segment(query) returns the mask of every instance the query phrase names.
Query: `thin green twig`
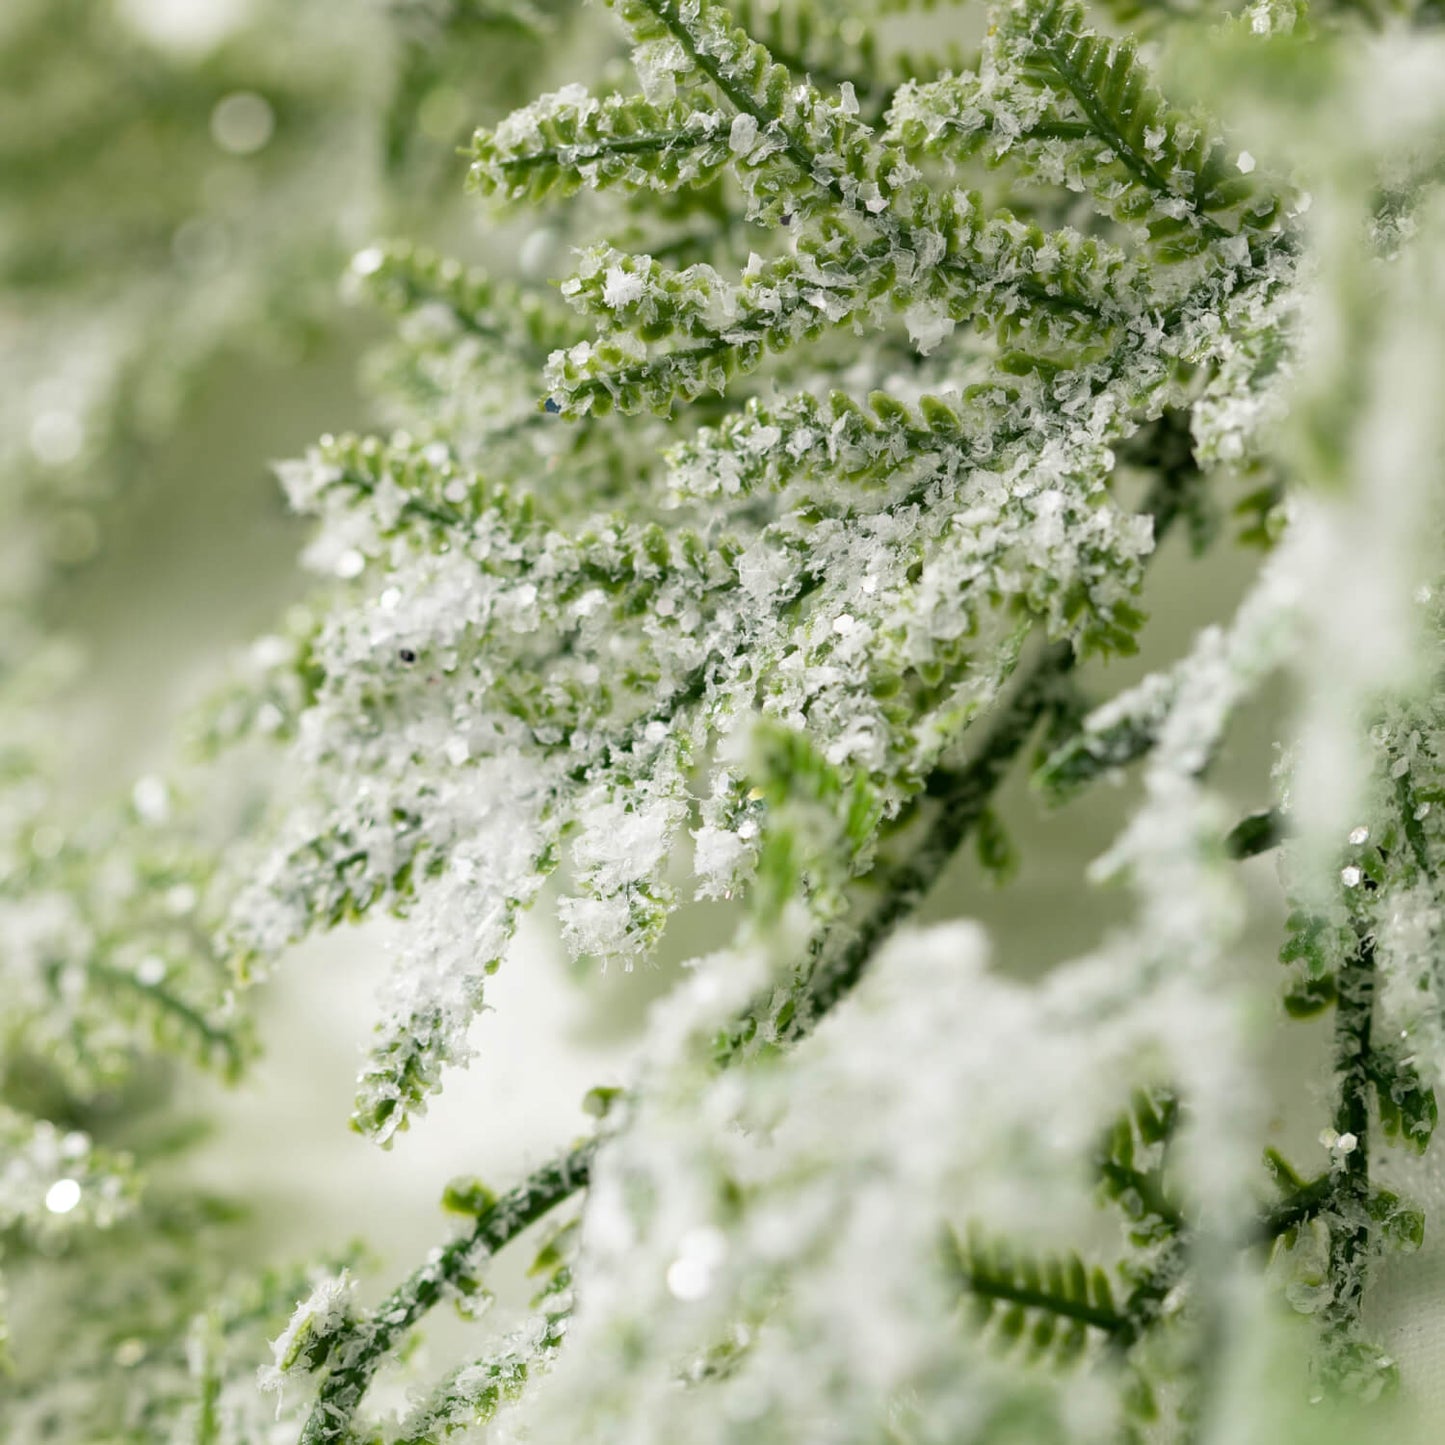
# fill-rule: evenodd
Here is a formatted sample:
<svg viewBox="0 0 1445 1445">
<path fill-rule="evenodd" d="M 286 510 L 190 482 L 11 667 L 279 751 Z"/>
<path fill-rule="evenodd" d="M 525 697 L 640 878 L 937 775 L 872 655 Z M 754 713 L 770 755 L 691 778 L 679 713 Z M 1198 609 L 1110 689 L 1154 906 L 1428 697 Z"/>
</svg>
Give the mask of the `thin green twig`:
<svg viewBox="0 0 1445 1445">
<path fill-rule="evenodd" d="M 352 1417 L 378 1369 L 406 1332 L 485 1257 L 497 1252 L 532 1224 L 587 1185 L 598 1142 L 594 1139 L 577 1145 L 539 1169 L 480 1215 L 472 1230 L 454 1240 L 395 1289 L 350 1335 L 336 1340 L 330 1354 L 342 1361 L 327 1374 L 300 1438 L 300 1445 L 341 1445 L 349 1436 Z"/>
</svg>

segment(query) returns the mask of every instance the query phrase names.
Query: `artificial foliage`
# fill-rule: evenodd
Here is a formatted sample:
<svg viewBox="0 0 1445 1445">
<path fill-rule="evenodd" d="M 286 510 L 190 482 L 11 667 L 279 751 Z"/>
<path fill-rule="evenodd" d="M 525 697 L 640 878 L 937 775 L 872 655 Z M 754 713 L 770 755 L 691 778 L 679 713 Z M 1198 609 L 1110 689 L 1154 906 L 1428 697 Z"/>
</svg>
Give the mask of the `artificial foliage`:
<svg viewBox="0 0 1445 1445">
<path fill-rule="evenodd" d="M 189 58 L 106 59 L 123 6 L 67 5 L 83 35 L 48 103 L 48 141 L 19 147 L 0 275 L 30 306 L 18 354 L 33 368 L 86 317 L 107 336 L 82 415 L 37 388 L 1 502 L 65 567 L 84 560 L 82 509 L 146 455 L 128 428 L 182 407 L 184 366 L 282 324 L 338 325 L 309 279 L 351 237 L 361 196 L 397 235 L 355 248 L 342 288 L 391 330 L 365 364 L 378 430 L 329 436 L 277 470 L 318 585 L 216 688 L 195 729 L 202 757 L 61 828 L 41 746 L 58 643 L 36 626 L 45 568 L 6 588 L 0 894 L 0 1230 L 7 1270 L 50 1309 L 44 1349 L 19 1324 L 0 1417 L 14 1440 L 377 1445 L 491 1442 L 1221 1442 L 1410 1437 L 1409 1404 L 1373 1293 L 1384 1260 L 1428 1245 L 1438 1220 L 1398 1182 L 1431 1144 L 1445 1072 L 1445 606 L 1441 597 L 1445 51 L 1434 6 L 1258 0 L 1244 9 L 1014 0 L 966 10 L 814 0 L 610 0 L 603 15 L 459 0 L 368 11 L 349 58 L 308 37 L 338 6 L 256 7 L 248 27 Z M 651 1009 L 626 1083 L 588 1095 L 589 1129 L 522 1179 L 456 1182 L 411 1272 L 389 1287 L 361 1248 L 229 1274 L 215 1263 L 232 1209 L 153 1168 L 187 1143 L 154 1129 L 128 1152 L 107 1147 L 100 1096 L 167 1087 L 158 1069 L 265 1070 L 251 1020 L 257 989 L 301 939 L 386 915 L 400 921 L 350 1124 L 387 1148 L 486 1041 L 488 985 L 534 907 L 585 971 L 650 969 L 693 898 L 725 921 Z M 1037 806 L 1064 809 L 1126 781 L 1131 815 L 1089 874 L 1126 892 L 1128 921 L 1063 958 L 1026 958 L 937 887 L 967 847 L 1002 886 L 1022 866 L 1002 790 L 1023 777 Z M 1178 656 L 1141 675 L 1120 662 L 1150 648 L 1149 584 L 1214 549 L 1246 558 L 1251 581 Z M 1272 696 L 1277 760 L 1242 813 L 1215 780 L 1242 717 Z M 1313 1028 L 1328 1055 L 1316 1092 L 1274 1100 L 1263 1036 Z M 66 229 L 71 197 L 138 163 L 96 136 L 153 158 L 94 229 Z M 535 1296 L 496 1326 L 486 1312 L 494 1255 L 534 1254 Z M 0 22 L 0 70 L 27 79 L 51 11 L 21 4 Z M 461 1363 L 428 1374 L 413 1346 L 442 1305 L 469 1321 Z M 86 98 L 116 72 L 171 93 L 124 127 Z M 142 126 L 193 109 L 226 159 L 176 137 L 145 150 Z M 1274 965 L 1245 926 L 1264 882 L 1280 904 Z M 1268 1115 L 1300 1109 L 1308 1150 L 1267 1145 Z M 443 149 L 464 110 L 465 226 Z M 528 239 L 478 264 L 477 217 Z M 234 86 L 228 65 L 272 77 L 270 100 Z M 184 324 L 159 254 L 182 264 Z M 335 175 L 338 130 L 360 156 Z M 580 26 L 562 76 L 550 52 Z M 244 772 L 247 806 L 220 801 Z"/>
</svg>

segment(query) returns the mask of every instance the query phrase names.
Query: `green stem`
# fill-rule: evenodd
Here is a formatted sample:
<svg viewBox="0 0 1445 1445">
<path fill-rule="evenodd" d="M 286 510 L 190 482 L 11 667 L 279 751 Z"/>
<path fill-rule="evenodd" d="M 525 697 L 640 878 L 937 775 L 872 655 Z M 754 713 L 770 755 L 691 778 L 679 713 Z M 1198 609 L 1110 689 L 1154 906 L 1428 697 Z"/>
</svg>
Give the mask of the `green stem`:
<svg viewBox="0 0 1445 1445">
<path fill-rule="evenodd" d="M 687 127 L 564 147 L 548 147 L 498 162 L 498 167 L 505 172 L 519 171 L 524 172 L 542 165 L 575 164 L 614 155 L 636 155 L 696 148 L 719 141 L 716 132 Z"/>
<path fill-rule="evenodd" d="M 1018 1305 L 1028 1309 L 1035 1309 L 1078 1321 L 1110 1334 L 1125 1332 L 1129 1329 L 1129 1321 L 1123 1314 L 1054 1295 L 1040 1288 L 1035 1288 L 972 1273 L 960 1267 L 959 1282 L 969 1292 L 982 1298 Z"/>
<path fill-rule="evenodd" d="M 327 1374 L 300 1437 L 300 1445 L 341 1445 L 350 1435 L 350 1422 L 373 1377 L 391 1349 L 422 1316 L 475 1267 L 480 1258 L 497 1252 L 556 1206 L 587 1185 L 598 1141 L 590 1139 L 548 1163 L 482 1213 L 470 1233 L 458 1237 L 403 1282 L 350 1336 L 335 1340 L 330 1354 L 346 1361 Z"/>
</svg>

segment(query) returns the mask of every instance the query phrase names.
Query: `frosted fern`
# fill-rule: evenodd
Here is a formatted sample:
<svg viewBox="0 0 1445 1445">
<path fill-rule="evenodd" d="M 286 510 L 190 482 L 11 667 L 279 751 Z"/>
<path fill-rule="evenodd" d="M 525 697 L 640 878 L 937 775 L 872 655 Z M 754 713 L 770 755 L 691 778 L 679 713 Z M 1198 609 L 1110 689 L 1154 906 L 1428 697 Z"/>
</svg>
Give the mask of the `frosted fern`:
<svg viewBox="0 0 1445 1445">
<path fill-rule="evenodd" d="M 62 1246 L 115 1264 L 71 1355 L 48 1371 L 25 1359 L 0 1417 L 20 1439 L 361 1442 L 1265 1442 L 1353 1426 L 1415 1439 L 1379 1289 L 1395 1257 L 1432 1244 L 1435 1206 L 1410 1197 L 1445 1087 L 1445 752 L 1439 398 L 1445 383 L 1439 16 L 1411 6 L 1368 35 L 1374 12 L 1269 4 L 1238 15 L 1000 0 L 974 25 L 789 1 L 613 0 L 577 49 L 599 57 L 582 79 L 548 63 L 572 21 L 559 5 L 398 4 L 366 54 L 393 58 L 392 97 L 374 116 L 377 168 L 341 189 L 400 240 L 301 226 L 320 151 L 279 158 L 270 195 L 311 260 L 349 243 L 344 296 L 380 310 L 390 335 L 365 362 L 378 426 L 323 438 L 277 470 L 315 590 L 240 657 L 199 718 L 203 758 L 64 831 L 45 737 L 58 645 L 33 629 L 43 575 L 4 600 L 1 957 L 0 1232 L 36 1289 Z M 355 1250 L 247 1278 L 184 1241 L 227 1224 L 220 1204 L 150 1179 L 144 1130 L 132 1154 L 77 1126 L 163 1053 L 236 1077 L 253 1062 L 252 991 L 308 937 L 389 918 L 390 959 L 355 1092 L 352 1127 L 392 1147 L 487 1041 L 494 983 L 534 908 L 581 972 L 671 971 L 615 1083 L 587 1096 L 593 1126 L 505 1190 L 461 1178 L 442 1202 L 462 1223 L 378 1301 L 377 1266 Z M 1040 805 L 1102 808 L 1103 784 L 1124 786 L 1128 814 L 1086 872 L 1122 898 L 1112 929 L 1078 926 L 1046 957 L 979 923 L 978 872 L 1004 883 L 1032 860 L 1017 777 Z M 466 108 L 469 220 L 535 229 L 473 255 L 414 189 L 413 133 L 450 140 Z M 1252 574 L 1172 656 L 1148 618 L 1151 590 L 1189 568 L 1184 543 Z M 1312 1018 L 1327 1059 L 1308 1118 L 1264 1056 Z M 1229 753 L 1283 682 L 1274 768 L 1231 783 Z M 42 404 L 27 433 L 40 465 L 69 467 L 93 425 Z M 538 1291 L 490 1321 L 497 1256 L 528 1237 Z M 87 395 L 95 418 L 165 324 L 151 309 Z M 415 1351 L 426 1316 L 446 1302 L 465 1320 L 465 1344 L 440 1364 Z M 264 119 L 245 92 L 210 117 L 221 150 L 245 150 Z M 308 102 L 337 119 L 369 90 L 322 66 Z M 468 66 L 504 43 L 519 63 L 486 94 L 463 92 Z M 0 24 L 7 65 L 38 34 L 31 19 Z M 707 951 L 678 965 L 677 933 L 702 919 Z M 1259 946 L 1263 892 L 1284 904 L 1265 957 Z"/>
</svg>

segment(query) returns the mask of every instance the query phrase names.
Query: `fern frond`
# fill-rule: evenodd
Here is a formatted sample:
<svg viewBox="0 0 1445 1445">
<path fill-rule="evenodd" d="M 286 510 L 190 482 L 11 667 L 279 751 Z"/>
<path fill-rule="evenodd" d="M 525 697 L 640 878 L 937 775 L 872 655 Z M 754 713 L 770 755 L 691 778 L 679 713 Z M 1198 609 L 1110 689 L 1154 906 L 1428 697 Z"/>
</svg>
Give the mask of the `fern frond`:
<svg viewBox="0 0 1445 1445">
<path fill-rule="evenodd" d="M 1087 29 L 1084 9 L 1073 0 L 1031 0 L 1014 6 L 1006 22 L 991 39 L 983 70 L 908 84 L 893 98 L 885 138 L 916 158 L 940 153 L 954 164 L 978 155 L 994 165 L 1012 161 L 1037 180 L 1087 192 L 1101 212 L 1145 235 L 1159 260 L 1178 261 L 1214 248 L 1238 261 L 1249 256 L 1248 236 L 1268 232 L 1280 213 L 1280 197 L 1252 175 L 1254 162 L 1246 153 L 1232 154 L 1207 116 L 1173 108 L 1157 90 L 1132 40 L 1113 40 Z"/>
<path fill-rule="evenodd" d="M 835 212 L 826 228 L 799 231 L 798 251 L 812 271 L 790 259 L 762 263 L 756 277 L 757 304 L 749 306 L 749 277 L 731 297 L 708 267 L 668 276 L 652 258 L 591 266 L 567 285 L 584 306 L 610 312 L 604 334 L 555 356 L 549 380 L 564 411 L 669 413 L 674 403 L 725 390 L 732 378 L 757 368 L 764 355 L 875 310 L 885 298 L 908 318 L 909 331 L 924 352 L 966 320 L 1051 351 L 1087 335 L 1097 339 L 1138 307 L 1138 280 L 1120 254 L 1066 233 L 1050 236 L 1005 214 L 981 216 L 976 198 L 961 192 L 933 195 L 899 148 L 878 145 L 857 118 L 851 91 L 834 104 L 809 85 L 784 86 L 786 70 L 714 5 L 679 10 L 667 0 L 630 0 L 621 10 L 640 46 L 680 45 L 734 115 L 726 144 L 753 218 L 773 225 L 790 217 L 799 227 L 822 208 Z M 590 160 L 563 179 L 555 172 L 559 144 L 591 158 L 598 125 L 623 124 L 628 148 L 669 155 L 672 134 L 651 102 L 600 102 L 575 94 L 516 115 L 478 145 L 494 157 L 518 139 L 553 184 L 582 185 Z M 646 341 L 680 327 L 700 343 L 649 356 Z M 627 172 L 588 171 L 601 185 Z M 499 173 L 485 165 L 475 174 L 499 185 Z M 678 303 L 703 282 L 692 309 Z M 721 121 L 709 110 L 707 124 L 721 134 Z"/>
<path fill-rule="evenodd" d="M 676 403 L 691 402 L 708 390 L 723 393 L 734 379 L 758 369 L 770 353 L 783 352 L 858 318 L 886 292 L 893 272 L 883 251 L 841 251 L 840 262 L 830 260 L 819 238 L 804 238 L 798 254 L 751 266 L 738 284 L 729 283 L 708 265 L 671 272 L 649 257 L 628 257 L 606 250 L 588 257 L 581 273 L 564 284 L 564 294 L 580 308 L 605 317 L 605 328 L 597 338 L 554 356 L 546 374 L 555 399 L 565 414 L 650 411 L 666 415 Z M 650 353 L 645 343 L 674 335 L 690 343 Z"/>
<path fill-rule="evenodd" d="M 790 711 L 851 739 L 838 753 L 851 777 L 866 769 L 887 813 L 904 808 L 980 706 L 1009 678 L 1031 622 L 1103 649 L 1127 650 L 1141 618 L 1129 599 L 1152 541 L 1150 523 L 1102 504 L 1109 479 L 1111 431 L 1169 378 L 1154 362 L 1122 349 L 1080 387 L 1039 358 L 1003 359 L 1022 375 L 985 387 L 988 454 L 970 456 L 963 410 L 937 399 L 918 412 L 929 444 L 871 500 L 845 493 L 769 520 L 739 509 L 736 540 L 608 522 L 565 535 L 502 502 L 459 516 L 472 492 L 462 469 L 423 448 L 374 457 L 370 474 L 314 460 L 290 481 L 298 504 L 359 518 L 358 500 L 380 515 L 344 531 L 363 568 L 397 526 L 432 539 L 414 560 L 404 621 L 389 621 L 385 596 L 317 647 L 324 679 L 316 698 L 335 757 L 374 776 L 366 798 L 342 791 L 297 828 L 246 902 L 262 952 L 308 925 L 374 909 L 419 907 L 442 922 L 417 927 L 420 953 L 406 964 L 410 983 L 391 1013 L 406 1026 L 381 1038 L 359 1117 L 384 1135 L 433 1087 L 440 1067 L 464 1049 L 464 1028 L 533 880 L 551 871 L 562 830 L 581 822 L 582 873 L 596 879 L 569 910 L 569 936 L 580 951 L 646 949 L 671 903 L 655 871 L 684 813 L 676 782 L 686 759 L 662 767 L 666 729 L 640 743 L 652 723 L 671 715 L 674 744 L 696 752 L 755 697 L 750 671 L 731 673 L 710 620 L 736 634 L 738 610 L 767 595 L 755 649 L 808 658 L 826 669 L 804 699 L 763 698 L 767 710 Z M 467 779 L 481 766 L 514 813 L 504 839 L 463 807 L 440 812 L 418 788 L 412 760 L 443 746 Z M 846 524 L 833 546 L 868 548 L 872 528 L 906 524 L 912 539 L 869 593 L 836 594 L 813 527 L 832 511 Z M 821 467 L 832 430 L 773 429 L 756 413 L 757 452 L 795 474 L 813 451 Z M 878 422 L 859 425 L 843 406 L 838 432 L 878 458 L 896 446 L 909 409 L 883 394 L 871 403 Z M 638 870 L 623 876 L 588 838 L 618 833 L 619 818 L 650 840 Z M 484 699 L 493 732 L 456 733 L 455 713 L 438 713 L 461 684 L 470 718 Z M 722 811 L 703 809 L 705 836 L 734 839 L 730 783 L 722 786 Z M 475 919 L 485 935 L 462 957 L 456 948 L 457 918 Z M 485 891 L 454 864 L 491 850 Z M 624 787 L 640 788 L 646 814 L 617 813 Z M 499 769 L 509 746 L 521 746 L 536 770 Z M 614 681 L 599 694 L 597 648 L 604 645 Z M 1070 436 L 1070 467 L 1061 472 L 1055 426 Z M 793 579 L 783 596 L 766 580 L 781 566 Z M 726 871 L 711 844 L 701 855 Z"/>
<path fill-rule="evenodd" d="M 987 1243 L 976 1231 L 962 1239 L 951 1229 L 944 1234 L 944 1260 L 950 1279 L 969 1300 L 976 1326 L 989 1329 L 993 1342 L 1005 1352 L 1023 1347 L 1032 1358 L 1045 1359 L 1062 1368 L 1074 1364 L 1087 1350 L 1090 1336 L 1114 1339 L 1130 1329 L 1129 1319 L 1117 1306 L 1108 1276 L 1100 1267 L 1090 1269 L 1077 1253 L 1036 1257 L 1018 1253 L 999 1243 Z"/>
<path fill-rule="evenodd" d="M 1046 0 L 1015 7 L 1007 53 L 1024 78 L 1051 97 L 1049 123 L 1083 128 L 1069 149 L 1071 162 L 1089 189 L 1118 221 L 1144 227 L 1162 260 L 1181 259 L 1231 236 L 1268 227 L 1279 211 L 1278 199 L 1249 177 L 1253 162 L 1233 156 L 1205 118 L 1173 110 L 1155 88 L 1131 40 L 1111 40 L 1087 29 L 1084 8 L 1074 0 Z"/>
<path fill-rule="evenodd" d="M 465 1063 L 471 1056 L 466 1033 L 484 1005 L 486 980 L 496 971 L 516 929 L 521 912 L 532 903 L 555 865 L 559 829 L 538 818 L 530 836 L 478 830 L 473 852 L 486 852 L 492 867 L 485 890 L 467 890 L 475 860 L 443 880 L 433 900 L 433 925 L 424 929 L 395 968 L 382 998 L 386 1006 L 359 1075 L 351 1125 L 359 1133 L 386 1146 L 425 1109 L 429 1097 L 439 1089 L 443 1068 Z M 470 945 L 466 958 L 458 959 L 446 928 L 466 927 Z"/>
<path fill-rule="evenodd" d="M 818 94 L 811 86 L 797 86 L 787 67 L 775 61 L 764 46 L 735 24 L 731 12 L 710 0 L 682 5 L 675 0 L 614 0 L 613 8 L 639 48 L 670 42 L 680 45 L 690 66 L 677 66 L 677 70 L 695 69 L 696 77 L 689 84 L 707 86 L 737 114 L 750 117 L 757 135 L 775 134 L 793 162 L 805 175 L 812 171 L 813 153 L 802 126 L 817 106 Z"/>
<path fill-rule="evenodd" d="M 708 185 L 734 158 L 727 121 L 719 111 L 700 110 L 679 100 L 656 105 L 641 96 L 594 98 L 581 86 L 570 86 L 512 114 L 491 131 L 479 130 L 473 140 L 469 178 L 476 191 L 512 202 L 538 203 L 548 198 L 564 199 L 584 188 L 603 190 L 613 186 L 661 192 Z"/>
<path fill-rule="evenodd" d="M 158 794 L 147 816 L 135 807 L 99 815 L 55 846 L 43 847 L 37 834 L 24 826 L 24 809 L 16 805 L 6 823 L 6 871 L 0 881 L 0 933 L 12 940 L 5 965 L 10 991 L 0 1032 L 0 1051 L 26 1057 L 50 1073 L 50 1085 L 77 1103 L 112 1090 L 134 1070 L 137 1060 L 157 1045 L 234 1080 L 255 1053 L 251 1026 L 235 1007 L 227 971 L 211 947 L 212 916 L 205 901 L 216 867 L 198 848 L 189 827 L 169 817 L 172 799 L 157 779 Z M 12 787 L 27 775 L 28 764 L 15 759 Z M 123 873 L 109 860 L 124 855 Z"/>
<path fill-rule="evenodd" d="M 492 483 L 457 462 L 443 443 L 420 445 L 409 439 L 391 446 L 376 438 L 348 434 L 323 438 L 302 463 L 282 468 L 282 479 L 292 508 L 302 514 L 321 515 L 334 505 L 352 509 L 373 507 L 379 498 L 387 503 L 377 540 L 420 529 L 438 540 L 461 537 L 484 528 L 499 528 L 514 545 L 531 536 L 542 522 L 536 496 Z"/>
<path fill-rule="evenodd" d="M 739 0 L 729 7 L 740 29 L 756 39 L 775 61 L 787 67 L 793 74 L 822 88 L 837 89 L 848 83 L 860 100 L 872 96 L 888 83 L 877 40 L 870 26 L 859 16 L 834 12 L 814 0 L 789 0 L 785 3 L 774 3 L 770 0 Z"/>
<path fill-rule="evenodd" d="M 368 247 L 352 259 L 351 272 L 363 294 L 394 317 L 403 318 L 423 308 L 441 308 L 461 332 L 481 339 L 490 347 L 501 347 L 518 360 L 540 366 L 549 351 L 572 340 L 564 315 L 560 315 L 532 291 L 497 281 L 480 268 L 467 266 L 426 247 L 404 242 L 387 242 Z"/>
<path fill-rule="evenodd" d="M 1162 1089 L 1140 1090 L 1135 1093 L 1128 1114 L 1118 1120 L 1101 1146 L 1096 1162 L 1102 1194 L 1119 1206 L 1131 1223 L 1131 1237 L 1138 1245 L 1155 1245 L 1178 1236 L 1185 1228 L 1183 1216 L 1167 1185 L 1167 1151 L 1180 1118 L 1179 1102 L 1172 1092 Z"/>
<path fill-rule="evenodd" d="M 85 970 L 92 987 L 112 997 L 118 1018 L 147 1022 L 155 1042 L 212 1068 L 231 1081 L 238 1079 L 246 1062 L 254 1056 L 256 1043 L 248 1022 L 204 999 L 190 997 L 183 983 L 169 980 L 171 973 L 184 980 L 185 963 L 172 967 L 156 953 L 148 953 L 140 967 L 125 968 L 96 957 L 89 961 Z"/>
<path fill-rule="evenodd" d="M 827 212 L 853 214 L 903 249 L 928 258 L 933 248 L 921 225 L 915 236 L 905 219 L 911 210 L 925 214 L 929 188 L 916 184 L 920 174 L 899 149 L 878 146 L 871 128 L 860 119 L 858 98 L 849 85 L 834 99 L 809 83 L 797 84 L 787 67 L 777 62 L 765 47 L 734 23 L 732 14 L 712 0 L 681 6 L 674 0 L 616 0 L 614 8 L 643 51 L 680 45 L 693 94 L 722 101 L 734 115 L 729 138 L 741 157 L 735 173 L 749 199 L 749 217 L 770 226 Z"/>
<path fill-rule="evenodd" d="M 661 589 L 693 606 L 733 580 L 726 548 L 707 549 L 697 535 L 599 517 L 595 526 L 567 536 L 540 519 L 531 500 L 493 489 L 433 450 L 403 441 L 390 447 L 344 440 L 327 444 L 288 475 L 297 507 L 373 518 L 371 539 L 353 536 L 377 556 L 404 535 L 423 547 L 410 588 L 425 610 L 400 619 L 393 593 L 371 599 L 368 621 L 317 638 L 315 708 L 335 727 L 318 763 L 364 756 L 373 784 L 359 793 L 339 777 L 296 817 L 236 910 L 231 942 L 242 960 L 265 958 L 306 930 L 383 910 L 412 913 L 415 943 L 393 977 L 388 1015 L 362 1077 L 357 1122 L 366 1131 L 387 1138 L 436 1085 L 442 1067 L 465 1056 L 465 1030 L 523 910 L 556 864 L 562 832 L 575 829 L 576 896 L 561 903 L 568 938 L 578 952 L 634 957 L 649 950 L 673 902 L 661 875 L 672 839 L 686 815 L 691 733 L 676 721 L 698 707 L 705 658 L 678 674 L 669 639 L 689 627 L 690 613 L 670 601 L 673 621 L 650 627 L 646 600 Z M 456 780 L 449 811 L 435 808 L 438 791 L 414 763 L 439 747 Z M 460 670 L 467 681 L 469 725 L 458 723 L 437 683 Z M 598 689 L 596 656 L 620 660 L 625 645 L 633 654 L 629 671 Z M 532 760 L 524 769 L 506 762 L 519 743 Z M 366 683 L 353 672 L 357 656 L 368 658 Z M 373 526 L 379 499 L 388 526 Z"/>
</svg>

